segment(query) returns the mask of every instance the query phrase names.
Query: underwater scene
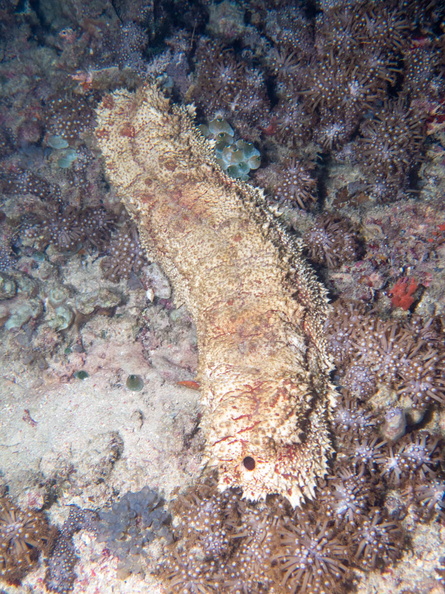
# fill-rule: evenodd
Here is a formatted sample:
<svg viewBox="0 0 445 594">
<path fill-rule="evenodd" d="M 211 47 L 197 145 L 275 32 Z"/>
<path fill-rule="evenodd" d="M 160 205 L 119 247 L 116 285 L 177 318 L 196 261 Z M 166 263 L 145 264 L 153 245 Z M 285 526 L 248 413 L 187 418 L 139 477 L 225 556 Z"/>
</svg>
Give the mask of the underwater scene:
<svg viewBox="0 0 445 594">
<path fill-rule="evenodd" d="M 445 588 L 445 4 L 435 0 L 0 0 L 0 594 L 441 594 Z"/>
</svg>

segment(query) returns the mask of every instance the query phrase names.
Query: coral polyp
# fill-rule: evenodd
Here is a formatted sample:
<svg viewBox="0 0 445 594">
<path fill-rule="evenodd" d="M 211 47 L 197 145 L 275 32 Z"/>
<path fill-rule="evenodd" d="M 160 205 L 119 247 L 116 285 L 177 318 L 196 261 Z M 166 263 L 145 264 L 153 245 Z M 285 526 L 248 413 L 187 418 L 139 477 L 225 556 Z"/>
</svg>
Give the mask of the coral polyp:
<svg viewBox="0 0 445 594">
<path fill-rule="evenodd" d="M 57 529 L 49 525 L 43 513 L 30 510 L 22 510 L 6 497 L 1 497 L 0 502 L 0 577 L 11 584 L 19 584 L 23 577 L 36 565 L 40 555 L 49 553 L 53 545 Z"/>
<path fill-rule="evenodd" d="M 335 532 L 329 529 L 329 521 L 315 523 L 303 516 L 296 525 L 278 527 L 281 549 L 276 556 L 280 568 L 284 574 L 283 582 L 292 593 L 301 594 L 308 592 L 321 593 L 326 591 L 335 592 L 342 592 L 342 581 L 348 576 L 349 569 L 345 563 L 346 547 L 340 540 L 335 537 Z"/>
</svg>

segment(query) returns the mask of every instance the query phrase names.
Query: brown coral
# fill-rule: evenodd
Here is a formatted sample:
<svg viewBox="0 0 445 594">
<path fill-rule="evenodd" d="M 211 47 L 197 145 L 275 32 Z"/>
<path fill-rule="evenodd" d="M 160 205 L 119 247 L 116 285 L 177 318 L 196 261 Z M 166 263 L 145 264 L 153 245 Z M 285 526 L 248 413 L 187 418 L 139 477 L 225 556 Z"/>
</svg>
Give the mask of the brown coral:
<svg viewBox="0 0 445 594">
<path fill-rule="evenodd" d="M 362 523 L 360 528 L 354 536 L 353 541 L 356 547 L 355 554 L 355 560 L 358 565 L 366 569 L 370 569 L 387 564 L 391 559 L 393 560 L 400 556 L 400 545 L 403 540 L 403 534 L 398 524 L 386 518 L 384 514 L 378 509 L 374 509 L 366 519 Z"/>
<path fill-rule="evenodd" d="M 387 101 L 373 119 L 365 121 L 361 127 L 362 137 L 359 142 L 366 170 L 373 174 L 378 182 L 392 182 L 400 185 L 407 184 L 406 179 L 412 168 L 416 158 L 418 159 L 422 145 L 421 129 L 422 123 L 420 116 L 416 115 L 403 98 L 396 101 Z"/>
<path fill-rule="evenodd" d="M 43 513 L 30 510 L 25 511 L 16 506 L 8 497 L 1 497 L 0 502 L 0 578 L 12 584 L 19 584 L 21 580 L 35 565 L 41 553 L 46 554 L 51 550 L 57 530 L 49 525 Z"/>
<path fill-rule="evenodd" d="M 105 278 L 113 282 L 118 282 L 122 279 L 128 279 L 131 273 L 139 271 L 144 261 L 143 255 L 136 229 L 129 226 L 125 225 L 120 228 L 118 233 L 111 241 L 108 250 L 108 254 L 101 262 L 101 267 Z"/>
<path fill-rule="evenodd" d="M 189 99 L 193 98 L 209 119 L 213 119 L 217 115 L 228 120 L 245 139 L 252 140 L 258 138 L 258 130 L 254 129 L 264 123 L 269 110 L 269 102 L 266 86 L 261 71 L 241 60 L 232 50 L 205 38 L 198 45 L 196 56 L 196 68 L 195 81 L 188 94 Z"/>
<path fill-rule="evenodd" d="M 283 581 L 292 593 L 299 594 L 309 592 L 320 594 L 327 591 L 334 593 L 343 592 L 343 583 L 349 575 L 350 571 L 346 563 L 348 551 L 347 546 L 336 536 L 335 531 L 329 527 L 329 521 L 318 520 L 314 521 L 310 516 L 303 513 L 299 519 L 293 524 L 287 523 L 279 527 L 281 542 L 281 547 L 275 556 L 284 575 Z"/>
<path fill-rule="evenodd" d="M 309 258 L 315 263 L 325 265 L 331 268 L 336 268 L 342 265 L 344 262 L 356 260 L 360 252 L 360 245 L 358 237 L 351 222 L 348 219 L 329 214 L 316 217 L 315 221 L 304 235 L 303 240 L 306 246 Z"/>
<path fill-rule="evenodd" d="M 442 374 L 443 348 L 439 338 L 440 335 L 434 324 L 424 324 L 415 319 L 413 324 L 402 324 L 394 320 L 382 320 L 377 315 L 366 314 L 361 306 L 339 300 L 335 305 L 336 314 L 331 320 L 328 328 L 329 340 L 329 347 L 334 357 L 342 384 L 352 394 L 361 399 L 371 396 L 379 384 L 384 384 L 397 390 L 399 398 L 404 400 L 406 407 L 412 407 L 422 411 L 435 404 L 443 404 L 445 397 L 445 382 Z"/>
</svg>

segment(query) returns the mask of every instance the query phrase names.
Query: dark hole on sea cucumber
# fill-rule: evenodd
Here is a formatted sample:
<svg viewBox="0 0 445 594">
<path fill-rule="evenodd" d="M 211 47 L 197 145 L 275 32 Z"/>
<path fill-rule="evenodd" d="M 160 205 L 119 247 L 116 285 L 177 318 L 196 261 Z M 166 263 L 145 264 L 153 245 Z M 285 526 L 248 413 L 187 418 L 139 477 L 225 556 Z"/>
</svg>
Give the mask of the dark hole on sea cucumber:
<svg viewBox="0 0 445 594">
<path fill-rule="evenodd" d="M 250 456 L 246 456 L 243 461 L 243 464 L 246 469 L 250 471 L 254 470 L 255 468 L 255 459 Z"/>
</svg>

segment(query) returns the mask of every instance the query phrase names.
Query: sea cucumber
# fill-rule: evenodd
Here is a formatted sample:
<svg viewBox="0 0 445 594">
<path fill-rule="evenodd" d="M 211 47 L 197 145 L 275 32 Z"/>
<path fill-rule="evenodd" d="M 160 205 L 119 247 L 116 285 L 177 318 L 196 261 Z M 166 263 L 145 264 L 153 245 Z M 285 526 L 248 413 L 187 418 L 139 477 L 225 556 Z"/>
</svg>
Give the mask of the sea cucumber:
<svg viewBox="0 0 445 594">
<path fill-rule="evenodd" d="M 104 157 L 109 178 L 138 227 L 143 245 L 149 258 L 160 264 L 172 282 L 176 303 L 185 305 L 194 318 L 197 330 L 199 355 L 198 381 L 202 400 L 202 427 L 206 440 L 204 463 L 218 468 L 219 490 L 241 486 L 245 498 L 255 501 L 274 493 L 282 494 L 296 507 L 304 497 L 313 498 L 317 480 L 325 474 L 332 449 L 329 430 L 330 412 L 335 403 L 335 391 L 329 379 L 332 363 L 327 353 L 323 327 L 329 307 L 326 292 L 304 260 L 301 243 L 286 232 L 268 208 L 262 191 L 248 184 L 228 177 L 216 163 L 211 142 L 204 138 L 195 125 L 193 107 L 174 105 L 155 85 L 147 84 L 134 93 L 120 90 L 104 97 L 97 111 L 96 136 Z"/>
</svg>

